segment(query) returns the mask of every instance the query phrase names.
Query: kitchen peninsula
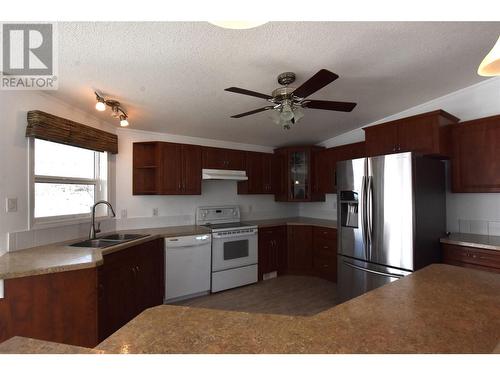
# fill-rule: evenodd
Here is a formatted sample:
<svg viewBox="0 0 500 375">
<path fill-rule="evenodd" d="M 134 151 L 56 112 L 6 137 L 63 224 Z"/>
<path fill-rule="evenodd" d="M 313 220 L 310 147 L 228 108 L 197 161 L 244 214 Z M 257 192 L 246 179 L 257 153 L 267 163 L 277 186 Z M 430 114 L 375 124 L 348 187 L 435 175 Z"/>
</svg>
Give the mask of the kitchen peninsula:
<svg viewBox="0 0 500 375">
<path fill-rule="evenodd" d="M 371 353 L 492 353 L 500 340 L 500 274 L 440 264 L 433 264 L 407 277 L 367 293 L 359 297 L 310 317 L 299 317 L 265 314 L 255 314 L 166 305 L 154 307 L 145 311 L 97 346 L 95 353 Z M 0 345 L 0 353 L 17 352 L 43 353 L 52 352 L 70 352 L 71 348 L 20 338 L 13 338 Z M 73 347 L 75 353 L 80 349 Z"/>
</svg>

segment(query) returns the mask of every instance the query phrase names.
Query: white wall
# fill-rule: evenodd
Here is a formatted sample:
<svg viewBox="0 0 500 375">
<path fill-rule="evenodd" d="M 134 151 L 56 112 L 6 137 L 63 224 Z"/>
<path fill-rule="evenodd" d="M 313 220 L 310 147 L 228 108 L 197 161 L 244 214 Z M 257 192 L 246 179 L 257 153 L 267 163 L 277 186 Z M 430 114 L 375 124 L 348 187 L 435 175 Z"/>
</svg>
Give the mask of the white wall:
<svg viewBox="0 0 500 375">
<path fill-rule="evenodd" d="M 457 91 L 404 111 L 362 126 L 372 125 L 438 109 L 442 109 L 458 117 L 463 121 L 500 114 L 500 78 L 492 78 L 475 85 Z M 452 194 L 448 186 L 447 199 L 447 230 L 451 232 L 459 232 L 500 235 L 500 194 L 493 193 L 477 194 L 472 193 L 464 194 Z M 301 204 L 299 210 L 300 214 L 306 216 L 329 216 L 336 217 L 336 205 L 332 204 L 336 198 L 328 194 L 326 203 Z M 361 127 L 355 130 L 327 140 L 320 144 L 326 147 L 332 147 L 364 140 L 364 132 Z"/>
<path fill-rule="evenodd" d="M 118 129 L 119 142 L 119 153 L 116 159 L 116 212 L 119 217 L 118 228 L 131 228 L 139 226 L 151 227 L 165 225 L 174 225 L 193 224 L 195 220 L 195 213 L 196 207 L 205 205 L 234 204 L 240 205 L 243 218 L 252 219 L 294 216 L 298 215 L 298 204 L 275 202 L 273 195 L 237 195 L 237 181 L 218 181 L 214 180 L 202 182 L 202 195 L 184 196 L 132 196 L 132 143 L 144 141 L 165 141 L 204 145 L 253 151 L 272 152 L 272 148 L 253 145 L 224 142 L 206 139 L 124 129 Z M 153 208 L 159 208 L 159 217 L 153 217 Z M 123 209 L 127 210 L 127 219 L 121 217 Z"/>
</svg>

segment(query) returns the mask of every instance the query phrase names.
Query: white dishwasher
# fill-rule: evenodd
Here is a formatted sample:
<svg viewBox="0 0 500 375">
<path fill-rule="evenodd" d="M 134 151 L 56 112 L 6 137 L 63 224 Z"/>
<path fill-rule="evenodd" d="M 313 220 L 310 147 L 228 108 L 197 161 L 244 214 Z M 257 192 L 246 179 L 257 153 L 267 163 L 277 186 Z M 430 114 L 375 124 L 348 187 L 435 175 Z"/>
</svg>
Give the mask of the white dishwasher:
<svg viewBox="0 0 500 375">
<path fill-rule="evenodd" d="M 205 234 L 199 235 L 165 238 L 165 278 L 166 302 L 171 302 L 202 295 L 209 293 L 211 286 L 211 234 Z"/>
</svg>

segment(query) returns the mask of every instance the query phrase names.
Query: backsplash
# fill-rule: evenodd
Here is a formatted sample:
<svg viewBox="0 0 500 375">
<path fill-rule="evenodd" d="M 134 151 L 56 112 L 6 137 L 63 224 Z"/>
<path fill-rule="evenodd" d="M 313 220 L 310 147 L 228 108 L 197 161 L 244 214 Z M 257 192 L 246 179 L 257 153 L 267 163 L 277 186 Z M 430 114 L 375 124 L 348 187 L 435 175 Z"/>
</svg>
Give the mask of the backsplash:
<svg viewBox="0 0 500 375">
<path fill-rule="evenodd" d="M 8 251 L 10 252 L 24 249 L 39 246 L 81 238 L 88 237 L 89 234 L 90 222 L 65 225 L 36 229 L 8 233 Z M 101 230 L 104 232 L 114 231 L 116 227 L 116 221 L 112 219 L 101 220 Z"/>
<path fill-rule="evenodd" d="M 486 235 L 495 236 L 500 236 L 500 221 L 473 220 L 458 219 L 459 229 L 459 233 L 469 233 Z"/>
</svg>

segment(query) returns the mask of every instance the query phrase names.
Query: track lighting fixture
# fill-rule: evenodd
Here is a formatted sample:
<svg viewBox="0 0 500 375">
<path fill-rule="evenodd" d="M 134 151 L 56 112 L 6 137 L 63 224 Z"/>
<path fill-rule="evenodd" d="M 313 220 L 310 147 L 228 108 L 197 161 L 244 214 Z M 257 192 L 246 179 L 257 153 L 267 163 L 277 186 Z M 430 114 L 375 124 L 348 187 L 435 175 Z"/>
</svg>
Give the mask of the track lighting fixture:
<svg viewBox="0 0 500 375">
<path fill-rule="evenodd" d="M 96 110 L 101 111 L 105 111 L 108 106 L 110 107 L 112 111 L 111 115 L 115 118 L 120 119 L 120 126 L 125 127 L 129 125 L 128 119 L 128 115 L 122 107 L 119 101 L 112 99 L 106 99 L 104 96 L 97 92 L 95 92 L 97 102 L 95 106 Z"/>
</svg>

